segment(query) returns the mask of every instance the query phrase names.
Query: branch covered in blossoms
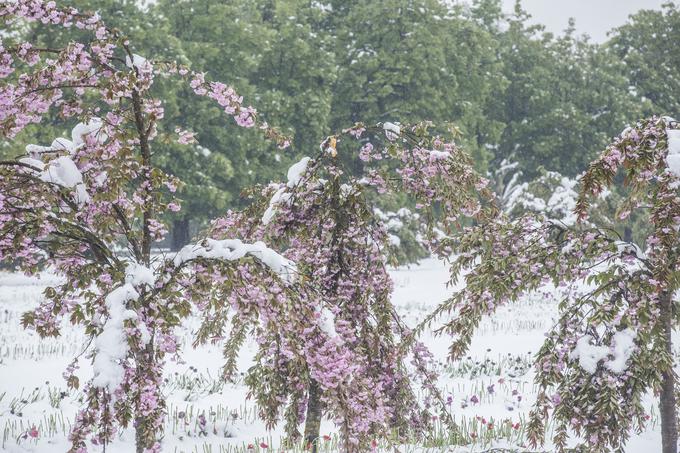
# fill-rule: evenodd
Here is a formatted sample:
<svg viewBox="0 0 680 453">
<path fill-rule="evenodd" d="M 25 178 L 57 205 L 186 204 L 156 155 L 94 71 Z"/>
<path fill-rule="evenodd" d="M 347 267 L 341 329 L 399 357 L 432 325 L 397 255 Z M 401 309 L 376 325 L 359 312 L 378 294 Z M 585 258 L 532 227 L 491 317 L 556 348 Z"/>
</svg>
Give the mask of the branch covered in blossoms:
<svg viewBox="0 0 680 453">
<path fill-rule="evenodd" d="M 452 282 L 464 275 L 465 288 L 441 305 L 422 325 L 427 325 L 448 312 L 454 316 L 439 330 L 455 337 L 449 352 L 452 359 L 458 358 L 465 352 L 482 317 L 493 313 L 498 307 L 517 301 L 531 293 L 543 294 L 546 298 L 560 291 L 559 316 L 537 356 L 535 377 L 540 391 L 530 420 L 529 434 L 532 445 L 543 443 L 546 421 L 551 415 L 555 422 L 552 442 L 559 451 L 566 449 L 569 433 L 573 433 L 591 450 L 623 447 L 633 429 L 641 429 L 647 419 L 641 398 L 649 391 L 661 392 L 663 439 L 672 438 L 677 425 L 675 406 L 673 361 L 671 353 L 671 296 L 677 288 L 678 232 L 680 225 L 678 188 L 680 183 L 674 156 L 680 152 L 676 124 L 666 119 L 650 118 L 623 132 L 582 177 L 575 213 L 583 221 L 587 219 L 590 200 L 614 182 L 618 167 L 624 167 L 629 192 L 616 217 L 624 220 L 633 209 L 646 209 L 654 232 L 647 240 L 645 250 L 636 244 L 621 241 L 614 231 L 581 225 L 573 227 L 530 214 L 514 220 L 501 215 L 492 221 L 467 229 L 455 242 L 459 254 L 452 265 Z M 664 452 L 677 448 L 675 440 L 664 440 Z"/>
<path fill-rule="evenodd" d="M 428 133 L 426 124 L 386 130 L 384 124 L 369 128 L 359 125 L 326 139 L 315 158 L 304 157 L 289 169 L 286 181 L 250 191 L 253 202 L 245 211 L 216 220 L 211 229 L 211 237 L 241 237 L 250 241 L 263 240 L 281 250 L 296 263 L 297 280 L 293 292 L 276 291 L 277 304 L 266 303 L 271 294 L 243 290 L 230 293 L 227 301 L 205 308 L 206 315 L 198 336 L 198 342 L 225 340 L 225 376 L 234 374 L 237 351 L 250 331 L 261 345 L 254 366 L 245 378 L 258 404 L 260 415 L 271 427 L 283 417 L 290 440 L 299 438 L 298 426 L 305 421 L 305 442 L 314 443 L 318 437 L 318 421 L 323 414 L 335 421 L 340 429 L 346 451 L 367 449 L 372 440 L 396 429 L 404 436 L 423 436 L 435 409 L 455 429 L 446 405 L 436 386 L 437 376 L 432 370 L 432 355 L 418 342 L 401 343 L 412 335 L 391 304 L 392 283 L 386 267 L 394 245 L 384 220 L 373 207 L 374 199 L 394 193 L 407 193 L 417 201 L 417 209 L 424 213 L 432 238 L 423 242 L 438 248 L 439 242 L 434 231 L 453 231 L 452 221 L 466 215 L 480 219 L 494 208 L 485 189 L 485 180 L 475 173 L 466 154 L 456 146 Z M 364 177 L 351 177 L 338 155 L 358 150 L 352 145 L 366 132 L 374 134 L 370 141 L 363 140 L 357 155 L 365 162 Z M 421 406 L 414 386 L 419 383 L 428 396 Z M 230 330 L 227 311 L 232 310 Z"/>
<path fill-rule="evenodd" d="M 154 142 L 163 113 L 163 101 L 150 94 L 156 75 L 184 77 L 197 95 L 214 99 L 241 127 L 257 127 L 282 147 L 288 140 L 259 119 L 254 109 L 246 106 L 232 88 L 172 63 L 147 60 L 132 51 L 131 44 L 118 31 L 108 28 L 99 16 L 37 0 L 22 0 L 0 3 L 0 20 L 7 24 L 35 23 L 83 30 L 89 39 L 59 48 L 40 48 L 4 37 L 0 45 L 0 75 L 6 81 L 0 88 L 0 130 L 4 138 L 12 140 L 30 124 L 39 124 L 50 115 L 57 115 L 66 123 L 76 123 L 69 137 L 56 137 L 51 144 L 26 146 L 26 153 L 15 160 L 0 161 L 0 258 L 31 274 L 48 268 L 63 277 L 63 283 L 47 288 L 38 308 L 24 315 L 23 323 L 43 336 L 57 336 L 64 320 L 83 325 L 90 342 L 68 368 L 65 377 L 72 388 L 83 385 L 87 400 L 71 431 L 72 451 L 85 452 L 90 440 L 98 445 L 110 443 L 119 429 L 134 423 L 137 451 L 159 451 L 166 404 L 160 390 L 164 360 L 179 353 L 174 329 L 197 307 L 222 293 L 205 285 L 218 272 L 220 281 L 243 285 L 255 274 L 256 282 L 286 286 L 289 262 L 261 243 L 247 244 L 236 241 L 199 243 L 177 258 L 151 255 L 152 245 L 167 233 L 160 215 L 167 210 L 180 209 L 174 193 L 181 182 L 154 166 Z M 92 359 L 95 377 L 82 385 L 75 373 L 81 356 Z"/>
</svg>

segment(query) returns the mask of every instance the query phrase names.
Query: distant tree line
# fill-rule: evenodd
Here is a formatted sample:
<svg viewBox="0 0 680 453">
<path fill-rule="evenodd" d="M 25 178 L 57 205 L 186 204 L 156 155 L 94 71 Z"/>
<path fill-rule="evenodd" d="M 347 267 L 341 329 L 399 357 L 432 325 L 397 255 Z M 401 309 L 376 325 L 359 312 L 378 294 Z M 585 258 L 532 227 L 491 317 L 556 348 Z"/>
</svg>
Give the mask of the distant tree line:
<svg viewBox="0 0 680 453">
<path fill-rule="evenodd" d="M 519 2 L 511 14 L 502 11 L 501 0 L 474 0 L 468 5 L 446 6 L 435 0 L 331 0 L 327 2 L 298 0 L 159 0 L 147 6 L 131 0 L 76 0 L 62 2 L 107 17 L 109 24 L 125 30 L 140 47 L 151 51 L 147 58 L 177 60 L 218 79 L 229 80 L 269 123 L 293 137 L 292 151 L 280 151 L 256 131 L 243 131 L 223 120 L 219 107 L 205 99 L 178 102 L 189 97 L 191 88 L 172 80 L 158 80 L 153 89 L 162 91 L 167 122 L 195 132 L 198 142 L 188 147 L 169 140 L 159 150 L 156 160 L 163 169 L 181 178 L 185 184 L 180 193 L 185 208 L 172 219 L 172 247 L 179 248 L 212 217 L 244 203 L 239 193 L 243 187 L 276 179 L 298 156 L 316 152 L 320 138 L 361 121 L 415 122 L 428 119 L 438 124 L 448 123 L 474 158 L 479 171 L 495 170 L 504 161 L 517 162 L 523 180 L 537 178 L 544 169 L 574 178 L 630 120 L 654 113 L 676 115 L 680 101 L 680 54 L 675 47 L 680 37 L 680 9 L 671 2 L 658 11 L 639 11 L 624 25 L 611 31 L 608 42 L 597 44 L 577 34 L 572 21 L 562 36 L 556 36 L 533 24 Z M 52 47 L 79 38 L 77 28 L 56 30 L 35 24 L 27 29 L 7 30 L 7 34 Z M 30 128 L 19 138 L 26 143 L 45 141 L 66 128 L 55 114 L 50 127 Z M 5 142 L 0 145 L 0 156 L 12 157 L 24 151 Z M 362 161 L 355 155 L 340 156 L 350 168 L 361 169 Z"/>
</svg>

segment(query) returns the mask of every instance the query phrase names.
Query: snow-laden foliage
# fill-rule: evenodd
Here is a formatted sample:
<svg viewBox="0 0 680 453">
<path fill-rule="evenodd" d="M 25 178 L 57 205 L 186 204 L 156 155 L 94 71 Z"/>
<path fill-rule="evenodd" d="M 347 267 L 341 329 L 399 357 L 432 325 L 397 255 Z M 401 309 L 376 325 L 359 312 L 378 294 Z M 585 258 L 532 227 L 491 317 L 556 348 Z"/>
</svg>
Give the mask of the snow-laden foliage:
<svg viewBox="0 0 680 453">
<path fill-rule="evenodd" d="M 566 225 L 573 225 L 576 221 L 576 217 L 573 212 L 576 204 L 577 194 L 576 190 L 577 181 L 563 176 L 558 173 L 544 170 L 539 177 L 532 181 L 508 186 L 503 198 L 504 210 L 511 216 L 526 212 L 540 213 L 551 219 L 558 220 Z"/>
<path fill-rule="evenodd" d="M 396 429 L 404 436 L 422 436 L 436 411 L 454 430 L 445 402 L 437 390 L 431 354 L 417 341 L 404 348 L 400 343 L 412 333 L 400 318 L 391 303 L 393 285 L 386 268 L 395 242 L 390 233 L 399 217 L 410 218 L 417 214 L 402 209 L 400 216 L 387 216 L 372 205 L 376 198 L 404 191 L 418 199 L 418 207 L 430 226 L 422 241 L 445 255 L 451 250 L 442 247 L 437 232 L 443 228 L 452 235 L 457 221 L 468 215 L 480 219 L 488 215 L 490 195 L 485 180 L 475 173 L 467 156 L 457 146 L 427 132 L 427 125 L 388 127 L 385 141 L 381 138 L 384 128 L 358 125 L 324 141 L 316 158 L 304 157 L 289 169 L 286 182 L 274 183 L 252 192 L 253 204 L 246 210 L 214 221 L 211 237 L 241 237 L 253 242 L 262 240 L 283 251 L 297 265 L 295 291 L 276 294 L 277 304 L 268 303 L 265 293 L 247 290 L 205 307 L 205 318 L 198 337 L 200 343 L 226 337 L 224 376 L 233 377 L 238 350 L 249 333 L 259 342 L 256 365 L 249 370 L 245 380 L 258 404 L 260 416 L 271 426 L 283 417 L 290 440 L 299 438 L 298 426 L 305 421 L 305 441 L 313 442 L 319 436 L 313 421 L 323 413 L 338 425 L 347 451 L 365 450 L 372 440 Z M 357 180 L 344 168 L 338 153 L 358 151 L 366 163 L 366 176 Z M 353 145 L 363 134 L 376 133 L 361 145 Z M 416 396 L 421 386 L 427 396 L 422 404 Z M 381 167 L 369 165 L 380 160 Z M 384 170 L 386 160 L 392 168 Z M 435 216 L 435 206 L 442 210 Z"/>
<path fill-rule="evenodd" d="M 420 214 L 404 207 L 400 208 L 395 211 L 383 210 L 375 206 L 374 213 L 378 218 L 385 223 L 387 229 L 390 248 L 390 254 L 397 263 L 411 263 L 423 258 L 429 256 L 427 245 L 423 239 L 426 235 L 427 227 L 427 223 L 422 221 Z"/>
<path fill-rule="evenodd" d="M 434 406 L 447 418 L 446 405 L 437 390 L 429 352 L 416 341 L 403 348 L 399 342 L 410 333 L 390 304 L 392 285 L 385 268 L 390 248 L 396 245 L 365 194 L 370 191 L 379 196 L 389 191 L 405 192 L 418 201 L 417 208 L 429 224 L 421 240 L 442 256 L 452 253 L 449 245 L 442 247 L 441 238 L 454 233 L 466 216 L 481 220 L 493 212 L 487 182 L 474 171 L 469 157 L 457 146 L 427 132 L 429 124 L 406 126 L 386 123 L 368 129 L 373 136 L 352 148 L 366 164 L 364 178 L 352 178 L 337 158 L 341 140 L 360 139 L 366 127 L 358 125 L 324 141 L 316 159 L 305 158 L 290 168 L 286 182 L 265 187 L 258 201 L 245 212 L 216 220 L 209 236 L 173 255 L 151 256 L 152 242 L 162 239 L 166 231 L 161 213 L 180 210 L 180 202 L 173 194 L 181 182 L 155 167 L 153 148 L 163 116 L 163 101 L 150 95 L 156 75 L 183 78 L 197 95 L 214 99 L 241 127 L 257 127 L 283 148 L 288 140 L 257 118 L 254 108 L 243 106 L 241 97 L 231 88 L 172 63 L 155 61 L 133 53 L 130 43 L 98 17 L 40 1 L 28 0 L 2 4 L 0 14 L 5 22 L 38 21 L 64 27 L 76 26 L 92 35 L 86 44 L 74 42 L 61 49 L 34 48 L 28 42 L 1 49 L 2 73 L 9 80 L 0 90 L 0 129 L 9 140 L 53 111 L 76 124 L 69 139 L 58 137 L 49 146 L 29 145 L 26 156 L 0 163 L 0 258 L 30 273 L 48 267 L 65 277 L 64 283 L 47 289 L 40 307 L 24 316 L 23 322 L 43 336 L 58 335 L 63 319 L 83 325 L 91 340 L 67 370 L 67 380 L 73 388 L 81 385 L 75 372 L 82 358 L 91 358 L 95 376 L 84 385 L 87 400 L 69 435 L 75 452 L 85 451 L 90 443 L 107 445 L 121 427 L 135 425 L 137 451 L 159 451 L 165 404 L 159 389 L 165 359 L 181 357 L 174 331 L 194 309 L 205 316 L 196 342 L 225 340 L 225 377 L 233 375 L 238 347 L 252 333 L 262 348 L 246 380 L 258 403 L 261 417 L 270 425 L 285 417 L 289 436 L 295 439 L 299 422 L 326 414 L 340 426 L 346 450 L 366 449 L 372 439 L 397 431 L 421 436 L 430 421 Z M 429 394 L 422 407 L 413 388 L 419 382 Z M 194 134 L 178 129 L 180 143 L 195 141 Z M 390 166 L 370 164 L 389 160 Z"/>
<path fill-rule="evenodd" d="M 455 337 L 449 353 L 456 359 L 466 351 L 474 331 L 483 316 L 493 313 L 498 308 L 550 284 L 561 290 L 560 315 L 537 356 L 536 368 L 539 396 L 531 416 L 529 434 L 533 444 L 542 444 L 546 421 L 551 416 L 555 423 L 553 443 L 561 451 L 566 448 L 569 434 L 573 432 L 591 452 L 623 447 L 632 430 L 643 427 L 646 419 L 641 399 L 649 391 L 660 392 L 664 451 L 675 451 L 677 441 L 673 362 L 671 351 L 671 297 L 678 285 L 680 211 L 679 180 L 673 170 L 673 154 L 677 125 L 674 121 L 655 117 L 641 122 L 623 132 L 589 168 L 581 178 L 574 213 L 581 222 L 573 227 L 531 213 L 512 221 L 503 216 L 467 230 L 457 243 L 459 255 L 453 262 L 452 279 L 464 278 L 465 288 L 439 307 L 426 322 L 449 312 L 456 313 L 440 330 Z M 644 213 L 653 231 L 642 247 L 621 240 L 614 230 L 593 228 L 585 224 L 591 203 L 612 185 L 619 169 L 624 170 L 628 193 L 617 213 L 617 219 L 624 220 L 636 209 Z"/>
<path fill-rule="evenodd" d="M 241 286 L 271 288 L 287 286 L 290 262 L 260 243 L 245 244 L 237 240 L 199 243 L 175 257 L 151 256 L 151 243 L 162 238 L 167 230 L 160 217 L 165 210 L 178 211 L 180 202 L 173 195 L 180 182 L 153 165 L 153 142 L 158 139 L 157 124 L 163 117 L 163 101 L 149 94 L 157 75 L 183 78 L 197 95 L 214 99 L 241 127 L 260 127 L 266 135 L 285 147 L 286 139 L 257 119 L 255 110 L 242 104 L 242 98 L 225 84 L 205 81 L 204 76 L 167 62 L 155 62 L 132 53 L 130 42 L 96 16 L 38 0 L 22 0 L 0 3 L 0 17 L 5 24 L 40 22 L 58 27 L 76 27 L 89 35 L 86 43 L 72 42 L 62 48 L 37 48 L 26 42 L 0 47 L 0 73 L 4 78 L 0 91 L 0 131 L 9 141 L 31 124 L 39 124 L 47 114 L 57 113 L 65 123 L 75 124 L 69 138 L 58 137 L 49 145 L 28 145 L 25 156 L 0 162 L 0 259 L 30 274 L 47 267 L 64 277 L 63 283 L 47 288 L 39 308 L 24 315 L 23 324 L 43 336 L 58 336 L 63 319 L 83 326 L 90 339 L 65 372 L 70 387 L 84 386 L 87 399 L 70 433 L 72 451 L 83 452 L 91 445 L 109 444 L 118 429 L 134 422 L 138 450 L 159 451 L 165 404 L 159 388 L 165 359 L 178 353 L 174 330 L 194 308 Z M 91 358 L 95 377 L 81 384 L 76 374 L 80 360 Z"/>
</svg>

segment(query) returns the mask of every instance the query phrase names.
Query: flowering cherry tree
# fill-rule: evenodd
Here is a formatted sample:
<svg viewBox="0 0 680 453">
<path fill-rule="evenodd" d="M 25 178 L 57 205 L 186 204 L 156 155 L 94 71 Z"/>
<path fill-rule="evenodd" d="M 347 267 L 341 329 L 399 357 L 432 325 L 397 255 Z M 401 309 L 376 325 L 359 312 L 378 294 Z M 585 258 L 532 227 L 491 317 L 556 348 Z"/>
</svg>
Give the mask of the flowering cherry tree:
<svg viewBox="0 0 680 453">
<path fill-rule="evenodd" d="M 536 215 L 526 215 L 512 221 L 502 216 L 477 227 L 469 228 L 457 241 L 459 255 L 454 262 L 452 274 L 455 279 L 465 271 L 466 287 L 443 304 L 428 318 L 427 323 L 446 312 L 455 311 L 456 315 L 440 329 L 455 337 L 449 352 L 452 358 L 461 357 L 483 315 L 492 314 L 497 307 L 516 300 L 551 283 L 562 292 L 558 319 L 537 356 L 536 373 L 539 394 L 530 418 L 529 434 L 532 444 L 544 443 L 545 421 L 551 416 L 555 422 L 553 442 L 558 452 L 566 449 L 569 432 L 573 432 L 592 452 L 623 448 L 632 430 L 642 429 L 647 417 L 642 399 L 650 390 L 660 396 L 663 453 L 677 453 L 676 376 L 673 369 L 671 332 L 678 319 L 673 312 L 673 294 L 678 288 L 680 209 L 680 129 L 672 119 L 655 117 L 641 122 L 623 132 L 589 168 L 581 178 L 575 212 L 581 223 L 574 228 Z M 624 220 L 635 210 L 646 216 L 652 230 L 643 249 L 634 243 L 622 241 L 614 230 L 599 228 L 587 223 L 591 201 L 614 183 L 619 169 L 624 172 L 626 196 L 617 213 L 617 219 Z"/>
<path fill-rule="evenodd" d="M 87 451 L 88 442 L 106 446 L 120 428 L 134 424 L 137 451 L 159 451 L 165 407 L 159 389 L 164 359 L 180 354 L 173 331 L 195 308 L 207 314 L 196 341 L 218 341 L 227 336 L 225 375 L 234 371 L 236 354 L 247 333 L 254 332 L 262 348 L 247 379 L 267 423 L 275 423 L 284 404 L 288 433 L 294 439 L 298 424 L 306 418 L 306 440 L 316 443 L 321 415 L 328 414 L 339 424 L 347 450 L 362 449 L 391 429 L 422 434 L 430 419 L 430 407 L 438 403 L 444 417 L 449 417 L 436 389 L 428 351 L 415 341 L 404 349 L 398 342 L 410 333 L 390 304 L 392 284 L 386 271 L 387 250 L 395 244 L 364 194 L 371 190 L 379 194 L 400 190 L 412 194 L 430 222 L 423 240 L 445 255 L 451 250 L 439 247 L 441 237 L 454 230 L 460 216 L 479 217 L 484 211 L 478 195 L 489 195 L 485 181 L 474 172 L 470 160 L 459 148 L 427 133 L 427 123 L 406 129 L 386 122 L 370 132 L 387 136 L 384 144 L 364 142 L 358 155 L 366 165 L 366 178 L 351 178 L 336 158 L 340 141 L 350 137 L 359 139 L 366 128 L 360 125 L 327 139 L 317 159 L 304 159 L 290 170 L 287 183 L 264 188 L 259 201 L 243 214 L 231 214 L 214 222 L 210 237 L 186 247 L 174 256 L 152 255 L 152 243 L 165 235 L 162 212 L 180 210 L 180 202 L 173 195 L 180 181 L 153 166 L 153 145 L 163 113 L 162 100 L 151 95 L 155 76 L 183 77 L 197 95 L 212 98 L 242 127 L 257 127 L 283 148 L 289 141 L 261 121 L 231 88 L 171 63 L 150 61 L 134 53 L 129 42 L 95 15 L 41 1 L 19 1 L 0 5 L 0 17 L 7 23 L 30 21 L 81 29 L 92 34 L 89 42 L 74 42 L 61 49 L 31 47 L 30 43 L 5 40 L 0 48 L 0 73 L 8 81 L 0 90 L 0 129 L 9 140 L 50 113 L 75 123 L 70 138 L 58 137 L 49 145 L 31 145 L 15 160 L 0 162 L 0 258 L 32 274 L 48 266 L 64 277 L 63 284 L 48 287 L 39 308 L 25 315 L 23 322 L 43 336 L 57 336 L 64 318 L 83 326 L 90 340 L 79 357 L 91 357 L 95 376 L 83 384 L 87 399 L 69 435 L 75 452 Z M 430 394 L 422 408 L 411 384 L 413 371 Z M 77 357 L 65 372 L 69 386 L 80 387 Z M 176 130 L 179 144 L 196 140 L 190 131 Z M 284 250 L 298 265 L 264 245 L 263 238 Z M 388 168 L 370 164 L 389 159 Z M 413 370 L 404 364 L 409 355 Z M 435 223 L 436 212 L 444 213 Z"/>
<path fill-rule="evenodd" d="M 170 63 L 154 63 L 132 52 L 131 44 L 96 15 L 38 0 L 22 0 L 0 4 L 0 17 L 5 24 L 33 22 L 81 29 L 91 37 L 85 42 L 73 42 L 62 48 L 38 48 L 6 38 L 0 44 L 0 77 L 5 79 L 0 89 L 0 130 L 7 141 L 51 113 L 74 125 L 70 138 L 58 137 L 49 145 L 29 145 L 18 159 L 0 162 L 0 258 L 31 274 L 48 267 L 64 277 L 61 284 L 48 287 L 38 308 L 24 316 L 23 323 L 43 336 L 58 336 L 63 319 L 84 327 L 89 340 L 80 355 L 92 358 L 94 377 L 81 385 L 77 376 L 78 357 L 67 368 L 65 375 L 70 387 L 83 386 L 87 402 L 77 416 L 70 435 L 73 452 L 86 452 L 88 442 L 107 445 L 119 428 L 134 424 L 137 451 L 160 451 L 160 437 L 165 410 L 160 388 L 164 358 L 178 353 L 174 330 L 197 302 L 208 303 L 211 297 L 221 297 L 226 285 L 244 284 L 253 275 L 261 276 L 253 285 L 285 286 L 290 262 L 262 244 L 245 244 L 235 239 L 198 245 L 178 257 L 152 256 L 152 244 L 166 234 L 162 212 L 180 210 L 179 200 L 172 196 L 180 182 L 153 165 L 153 146 L 159 121 L 163 119 L 163 102 L 150 94 L 156 75 L 184 78 L 197 95 L 211 97 L 242 127 L 260 127 L 266 135 L 285 148 L 287 140 L 258 119 L 254 109 L 246 106 L 232 88 Z M 175 139 L 182 143 L 194 137 L 181 130 Z M 206 280 L 219 273 L 218 285 L 206 285 Z"/>
<path fill-rule="evenodd" d="M 304 443 L 315 448 L 322 414 L 330 417 L 339 427 L 345 451 L 361 451 L 396 429 L 402 437 L 424 435 L 435 410 L 455 430 L 445 403 L 436 387 L 437 376 L 432 370 L 432 356 L 422 344 L 414 341 L 402 342 L 412 334 L 391 305 L 393 284 L 387 271 L 388 260 L 398 243 L 373 205 L 378 198 L 405 192 L 412 195 L 429 223 L 422 241 L 437 251 L 440 242 L 435 231 L 455 230 L 455 222 L 465 217 L 480 217 L 485 213 L 486 181 L 473 171 L 469 158 L 456 146 L 428 133 L 426 124 L 403 128 L 390 124 L 367 128 L 360 124 L 324 141 L 316 158 L 305 157 L 289 169 L 286 182 L 276 183 L 251 191 L 252 203 L 248 209 L 214 221 L 210 237 L 240 237 L 251 242 L 264 241 L 282 251 L 296 264 L 296 291 L 285 293 L 276 288 L 277 304 L 268 303 L 272 293 L 246 288 L 225 300 L 216 299 L 208 309 L 197 341 L 225 341 L 225 377 L 229 378 L 235 370 L 235 357 L 248 332 L 252 332 L 261 347 L 245 380 L 258 404 L 260 416 L 271 426 L 284 417 L 288 438 L 299 439 L 298 425 L 305 422 Z M 364 165 L 362 178 L 353 177 L 337 154 L 356 152 Z M 422 405 L 416 395 L 415 386 L 421 386 L 427 395 Z M 231 329 L 227 325 L 231 308 Z"/>
</svg>

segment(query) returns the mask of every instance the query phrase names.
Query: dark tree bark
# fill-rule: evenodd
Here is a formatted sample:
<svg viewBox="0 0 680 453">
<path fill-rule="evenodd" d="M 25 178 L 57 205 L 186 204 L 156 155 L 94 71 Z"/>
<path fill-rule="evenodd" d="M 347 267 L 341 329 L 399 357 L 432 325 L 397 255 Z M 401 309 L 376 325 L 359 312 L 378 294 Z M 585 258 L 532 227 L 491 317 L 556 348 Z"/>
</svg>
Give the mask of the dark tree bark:
<svg viewBox="0 0 680 453">
<path fill-rule="evenodd" d="M 174 220 L 172 228 L 172 241 L 171 245 L 172 251 L 177 251 L 179 250 L 190 242 L 189 219 L 187 218 L 181 218 L 183 219 Z"/>
<path fill-rule="evenodd" d="M 132 92 L 132 101 L 136 127 L 139 138 L 139 143 L 142 160 L 142 176 L 145 181 L 148 193 L 152 187 L 151 180 L 151 154 L 149 142 L 149 131 L 144 119 L 143 102 L 138 92 L 135 88 Z M 151 448 L 155 442 L 157 433 L 148 429 L 148 417 L 140 413 L 136 407 L 134 424 L 135 432 L 136 453 L 143 453 L 145 449 Z M 152 203 L 147 202 L 144 207 L 143 217 L 141 250 L 135 252 L 140 255 L 136 258 L 147 267 L 151 264 L 151 249 L 152 239 L 150 227 L 150 222 L 154 215 Z M 147 344 L 146 348 L 137 354 L 137 370 L 146 370 L 153 362 L 153 340 Z M 132 58 L 131 50 L 125 46 L 126 53 Z M 141 300 L 146 299 L 146 294 L 142 291 Z"/>
<path fill-rule="evenodd" d="M 305 422 L 304 440 L 306 446 L 311 446 L 312 453 L 316 453 L 318 448 L 318 442 L 320 434 L 320 426 L 322 413 L 321 390 L 318 383 L 315 380 L 311 379 L 309 388 L 309 392 L 307 406 L 307 410 Z"/>
<path fill-rule="evenodd" d="M 624 233 L 623 240 L 626 242 L 632 242 L 632 231 L 631 227 L 627 226 L 624 229 Z"/>
<path fill-rule="evenodd" d="M 678 453 L 678 425 L 675 389 L 676 376 L 672 364 L 670 368 L 662 373 L 663 380 L 660 397 L 661 430 L 662 432 L 662 453 Z M 672 297 L 671 293 L 667 292 L 662 295 L 660 317 L 664 332 L 664 336 L 666 340 L 666 351 L 672 358 L 672 342 L 671 338 L 672 328 Z"/>
</svg>

